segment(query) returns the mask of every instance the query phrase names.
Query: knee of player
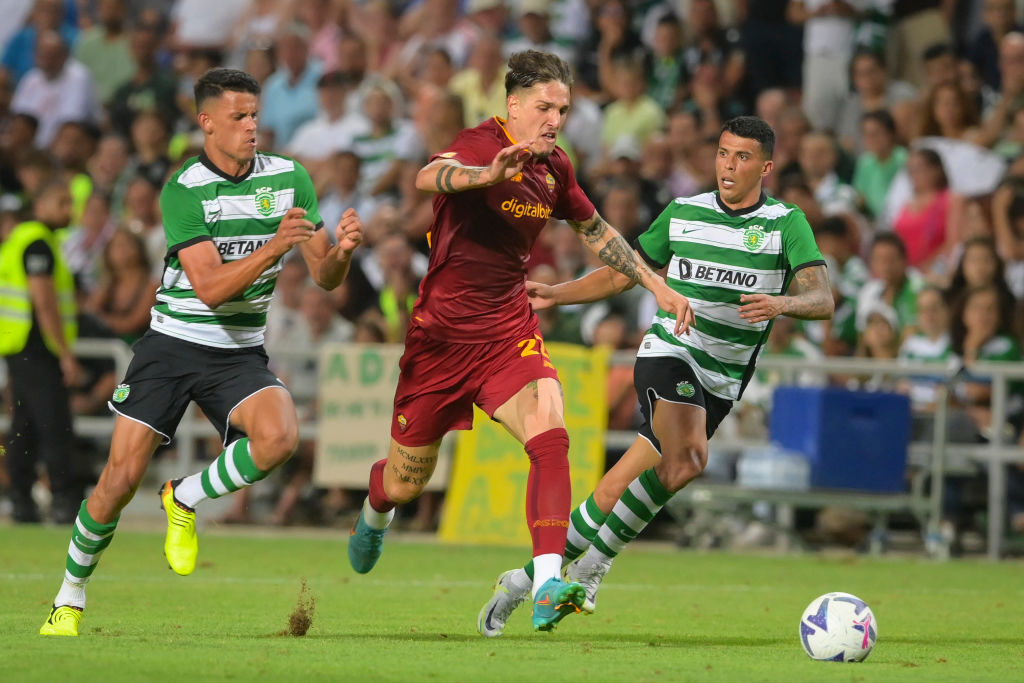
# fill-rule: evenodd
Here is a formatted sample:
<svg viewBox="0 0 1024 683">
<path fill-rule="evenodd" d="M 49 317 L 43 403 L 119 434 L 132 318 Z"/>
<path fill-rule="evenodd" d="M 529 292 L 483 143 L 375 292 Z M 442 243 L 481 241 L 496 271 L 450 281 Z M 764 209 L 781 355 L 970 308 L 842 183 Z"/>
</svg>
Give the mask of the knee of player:
<svg viewBox="0 0 1024 683">
<path fill-rule="evenodd" d="M 297 425 L 285 425 L 271 430 L 262 430 L 249 436 L 254 459 L 264 460 L 269 464 L 276 465 L 289 459 L 297 450 L 299 438 Z"/>
<path fill-rule="evenodd" d="M 663 484 L 671 492 L 676 492 L 701 474 L 706 466 L 707 460 L 707 445 L 684 444 L 665 449 L 663 444 L 662 460 L 656 469 Z"/>
<path fill-rule="evenodd" d="M 385 477 L 384 485 L 385 493 L 390 500 L 397 504 L 403 504 L 411 502 L 421 495 L 426 484 L 426 481 L 421 482 L 400 480 L 390 481 Z"/>
</svg>

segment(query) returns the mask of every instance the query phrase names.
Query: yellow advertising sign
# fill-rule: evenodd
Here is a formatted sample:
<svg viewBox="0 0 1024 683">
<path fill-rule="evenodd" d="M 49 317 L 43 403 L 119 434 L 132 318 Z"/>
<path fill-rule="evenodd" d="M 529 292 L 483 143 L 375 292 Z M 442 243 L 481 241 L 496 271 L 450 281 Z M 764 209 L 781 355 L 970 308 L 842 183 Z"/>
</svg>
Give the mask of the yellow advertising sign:
<svg viewBox="0 0 1024 683">
<path fill-rule="evenodd" d="M 452 474 L 439 531 L 439 538 L 448 542 L 504 545 L 530 545 L 530 537 L 525 518 L 525 502 L 529 460 L 521 444 L 477 408 L 473 430 L 459 433 Z M 609 352 L 605 349 L 591 349 L 570 344 L 548 343 L 546 347 L 558 371 L 564 392 L 565 420 L 570 439 L 569 459 L 572 483 L 573 505 L 577 505 L 590 494 L 604 473 L 607 418 L 607 373 Z"/>
</svg>

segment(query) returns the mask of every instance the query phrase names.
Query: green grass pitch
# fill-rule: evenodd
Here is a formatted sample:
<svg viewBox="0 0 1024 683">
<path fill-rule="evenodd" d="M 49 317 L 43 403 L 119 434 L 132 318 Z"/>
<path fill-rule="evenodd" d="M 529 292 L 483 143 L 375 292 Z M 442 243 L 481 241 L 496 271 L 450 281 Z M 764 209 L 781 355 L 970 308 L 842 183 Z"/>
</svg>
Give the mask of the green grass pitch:
<svg viewBox="0 0 1024 683">
<path fill-rule="evenodd" d="M 217 531 L 201 534 L 199 566 L 191 577 L 177 577 L 165 566 L 160 533 L 119 531 L 92 581 L 80 639 L 51 639 L 36 635 L 58 585 L 69 536 L 65 528 L 0 527 L 0 680 L 6 681 L 321 681 L 738 681 L 1004 681 L 1018 678 L 1024 667 L 1024 584 L 1020 562 L 957 561 L 941 564 L 922 559 L 706 554 L 647 547 L 631 547 L 616 563 L 603 588 L 595 616 L 569 616 L 554 633 L 533 633 L 527 608 L 520 608 L 501 639 L 484 639 L 475 632 L 475 619 L 497 573 L 525 559 L 524 549 L 443 546 L 392 537 L 375 572 L 359 577 L 348 567 L 345 532 L 244 534 Z M 797 640 L 799 616 L 811 599 L 832 589 L 854 593 L 871 604 L 879 624 L 879 641 L 866 663 L 811 662 Z M 304 579 L 315 602 L 315 617 L 306 637 L 284 636 Z"/>
</svg>

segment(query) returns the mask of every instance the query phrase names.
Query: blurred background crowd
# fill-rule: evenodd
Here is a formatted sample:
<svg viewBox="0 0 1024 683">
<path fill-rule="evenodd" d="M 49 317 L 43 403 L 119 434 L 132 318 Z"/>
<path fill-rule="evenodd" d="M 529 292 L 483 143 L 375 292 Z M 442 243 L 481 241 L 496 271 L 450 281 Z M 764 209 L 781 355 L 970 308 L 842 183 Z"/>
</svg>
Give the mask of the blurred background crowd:
<svg viewBox="0 0 1024 683">
<path fill-rule="evenodd" d="M 0 232 L 30 217 L 33 192 L 55 176 L 66 180 L 75 203 L 63 245 L 78 282 L 84 334 L 134 340 L 145 331 L 166 248 L 158 199 L 163 180 L 203 145 L 194 114 L 192 84 L 207 68 L 223 65 L 245 69 L 262 83 L 260 148 L 296 158 L 310 170 L 329 229 L 348 206 L 358 209 L 367 231 L 347 282 L 332 294 L 311 285 L 302 261 L 287 261 L 268 326 L 267 346 L 312 346 L 325 341 L 401 342 L 427 260 L 431 197 L 414 189 L 414 173 L 462 129 L 505 112 L 504 63 L 510 53 L 530 47 L 560 54 L 576 69 L 572 110 L 560 140 L 601 214 L 631 240 L 674 198 L 714 189 L 717 138 L 722 121 L 745 112 L 765 118 L 778 134 L 767 192 L 805 211 L 829 266 L 838 311 L 832 322 L 807 324 L 780 318 L 764 353 L 816 358 L 841 355 L 940 361 L 1020 360 L 1024 275 L 1024 5 L 1012 0 L 118 0 L 0 0 Z M 648 324 L 656 304 L 640 287 L 607 302 L 540 312 L 546 340 L 634 349 Z M 565 223 L 550 222 L 530 260 L 530 278 L 551 283 L 574 278 L 599 265 Z M 968 375 L 955 388 L 959 440 L 983 440 L 1000 428 L 1017 438 L 1024 409 L 1024 391 L 1014 391 L 1008 425 L 991 425 L 988 383 Z M 629 366 L 612 368 L 609 387 L 610 429 L 635 429 L 638 415 Z M 75 394 L 75 412 L 102 414 L 117 377 L 100 362 Z M 934 407 L 935 384 L 870 377 L 831 378 L 849 386 L 907 391 L 920 415 Z M 773 378 L 761 374 L 749 389 L 737 430 L 762 431 Z M 285 360 L 276 368 L 299 398 L 315 397 L 315 367 Z M 271 520 L 287 523 L 307 489 L 306 454 Z M 344 493 L 335 492 L 333 508 L 344 508 Z M 1024 531 L 1024 506 L 1015 517 Z"/>
</svg>

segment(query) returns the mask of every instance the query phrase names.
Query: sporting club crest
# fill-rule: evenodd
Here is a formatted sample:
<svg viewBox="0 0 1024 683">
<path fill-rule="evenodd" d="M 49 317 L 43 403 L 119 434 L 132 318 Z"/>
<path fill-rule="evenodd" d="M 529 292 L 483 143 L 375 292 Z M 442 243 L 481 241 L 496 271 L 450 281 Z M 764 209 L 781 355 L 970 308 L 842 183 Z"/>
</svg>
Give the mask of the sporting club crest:
<svg viewBox="0 0 1024 683">
<path fill-rule="evenodd" d="M 679 395 L 685 398 L 692 398 L 695 394 L 695 389 L 691 383 L 687 381 L 681 381 L 676 385 L 676 390 Z"/>
<path fill-rule="evenodd" d="M 766 240 L 766 234 L 763 226 L 757 225 L 753 225 L 746 229 L 743 234 L 743 245 L 750 251 L 757 251 L 763 246 Z"/>
<path fill-rule="evenodd" d="M 272 192 L 270 187 L 257 188 L 254 200 L 257 211 L 263 216 L 268 216 L 273 213 L 276 205 L 276 197 Z"/>
<path fill-rule="evenodd" d="M 127 384 L 119 384 L 115 389 L 112 396 L 113 403 L 122 403 L 128 398 L 130 391 L 130 386 Z"/>
</svg>

